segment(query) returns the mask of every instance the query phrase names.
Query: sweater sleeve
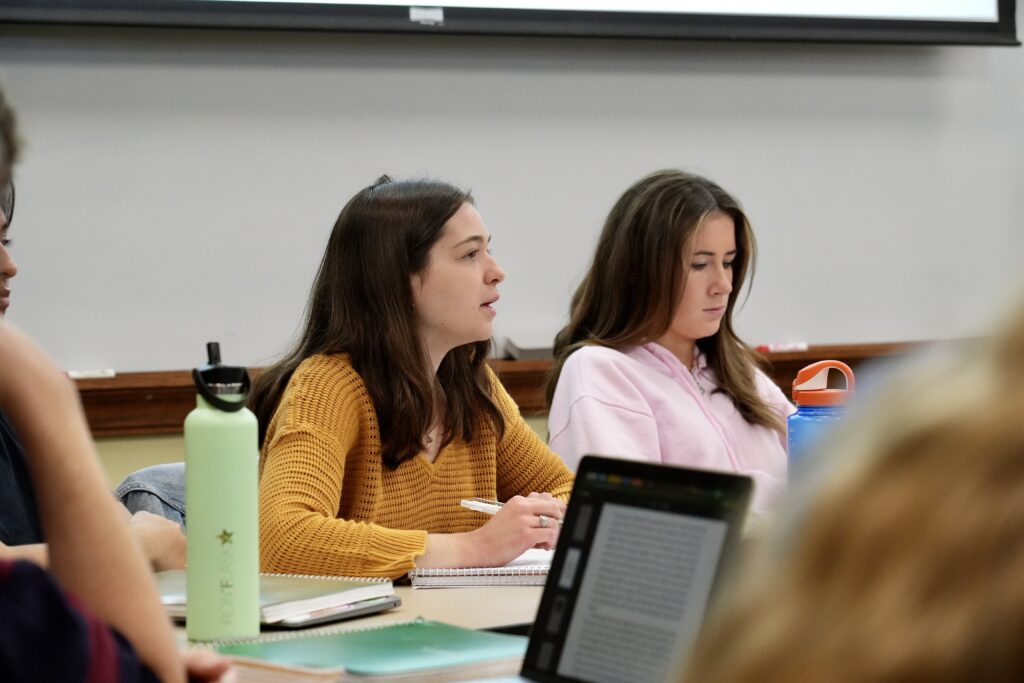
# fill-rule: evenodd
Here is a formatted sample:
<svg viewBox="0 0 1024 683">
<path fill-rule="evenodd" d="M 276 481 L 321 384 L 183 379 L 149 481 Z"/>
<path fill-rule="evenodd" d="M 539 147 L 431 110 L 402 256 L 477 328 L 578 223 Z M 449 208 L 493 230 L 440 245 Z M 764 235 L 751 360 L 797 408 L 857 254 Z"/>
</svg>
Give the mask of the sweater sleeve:
<svg viewBox="0 0 1024 683">
<path fill-rule="evenodd" d="M 504 501 L 515 495 L 527 495 L 532 492 L 545 492 L 566 502 L 573 486 L 574 476 L 564 463 L 538 436 L 523 419 L 518 407 L 497 378 L 492 374 L 492 395 L 504 418 L 505 430 L 496 450 L 496 486 L 499 499 Z"/>
<path fill-rule="evenodd" d="M 296 372 L 274 421 L 276 429 L 265 445 L 259 489 L 261 566 L 263 571 L 305 574 L 400 577 L 414 567 L 414 559 L 425 551 L 427 531 L 392 529 L 366 521 L 338 518 L 342 496 L 366 493 L 346 490 L 346 469 L 364 470 L 351 480 L 365 486 L 373 485 L 374 477 L 364 471 L 381 465 L 368 462 L 372 457 L 356 461 L 353 454 L 360 445 L 360 395 L 350 387 L 322 386 L 325 378 L 300 375 Z"/>
</svg>

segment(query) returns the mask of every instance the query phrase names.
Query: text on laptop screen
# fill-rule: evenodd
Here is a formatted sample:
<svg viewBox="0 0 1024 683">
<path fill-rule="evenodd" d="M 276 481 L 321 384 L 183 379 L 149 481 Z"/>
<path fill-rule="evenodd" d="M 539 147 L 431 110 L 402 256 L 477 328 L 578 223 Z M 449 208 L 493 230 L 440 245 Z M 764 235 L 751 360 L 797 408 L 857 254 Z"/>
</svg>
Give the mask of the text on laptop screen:
<svg viewBox="0 0 1024 683">
<path fill-rule="evenodd" d="M 592 459 L 581 467 L 522 673 L 532 679 L 596 683 L 662 681 L 668 678 L 679 657 L 689 650 L 697 636 L 727 547 L 737 534 L 749 499 L 749 480 L 740 477 L 604 459 Z"/>
</svg>

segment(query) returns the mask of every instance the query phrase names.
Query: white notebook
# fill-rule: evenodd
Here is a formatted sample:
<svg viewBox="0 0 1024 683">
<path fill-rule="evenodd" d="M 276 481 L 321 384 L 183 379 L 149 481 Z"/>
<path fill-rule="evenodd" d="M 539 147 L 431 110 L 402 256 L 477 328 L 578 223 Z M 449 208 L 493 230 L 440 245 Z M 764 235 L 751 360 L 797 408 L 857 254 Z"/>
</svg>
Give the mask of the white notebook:
<svg viewBox="0 0 1024 683">
<path fill-rule="evenodd" d="M 544 585 L 550 568 L 553 551 L 537 549 L 530 549 L 506 565 L 498 567 L 415 569 L 409 573 L 413 588 L 444 588 L 509 585 Z"/>
</svg>

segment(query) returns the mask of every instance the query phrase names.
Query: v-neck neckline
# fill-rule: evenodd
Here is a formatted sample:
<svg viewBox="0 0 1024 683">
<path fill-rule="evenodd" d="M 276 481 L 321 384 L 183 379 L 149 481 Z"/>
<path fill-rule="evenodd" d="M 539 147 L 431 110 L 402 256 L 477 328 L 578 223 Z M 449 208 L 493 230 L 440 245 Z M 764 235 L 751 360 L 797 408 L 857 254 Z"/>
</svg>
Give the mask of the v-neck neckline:
<svg viewBox="0 0 1024 683">
<path fill-rule="evenodd" d="M 434 472 L 439 468 L 442 463 L 441 460 L 445 455 L 446 451 L 450 449 L 453 443 L 446 444 L 447 445 L 440 447 L 433 460 L 429 460 L 424 454 L 422 450 L 417 453 L 415 457 L 432 472 Z"/>
</svg>

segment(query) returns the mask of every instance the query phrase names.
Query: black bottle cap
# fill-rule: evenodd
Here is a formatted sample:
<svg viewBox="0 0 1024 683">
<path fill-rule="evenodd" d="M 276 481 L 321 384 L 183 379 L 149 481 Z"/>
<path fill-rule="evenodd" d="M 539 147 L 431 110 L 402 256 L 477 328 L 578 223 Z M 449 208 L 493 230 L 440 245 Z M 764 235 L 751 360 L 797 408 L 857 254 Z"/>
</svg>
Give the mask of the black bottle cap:
<svg viewBox="0 0 1024 683">
<path fill-rule="evenodd" d="M 192 376 L 198 392 L 206 401 L 216 408 L 225 412 L 236 412 L 245 407 L 251 384 L 247 369 L 243 367 L 221 365 L 220 347 L 218 342 L 207 342 L 208 364 L 193 369 Z M 241 400 L 226 400 L 220 396 L 226 393 L 241 394 Z"/>
</svg>

